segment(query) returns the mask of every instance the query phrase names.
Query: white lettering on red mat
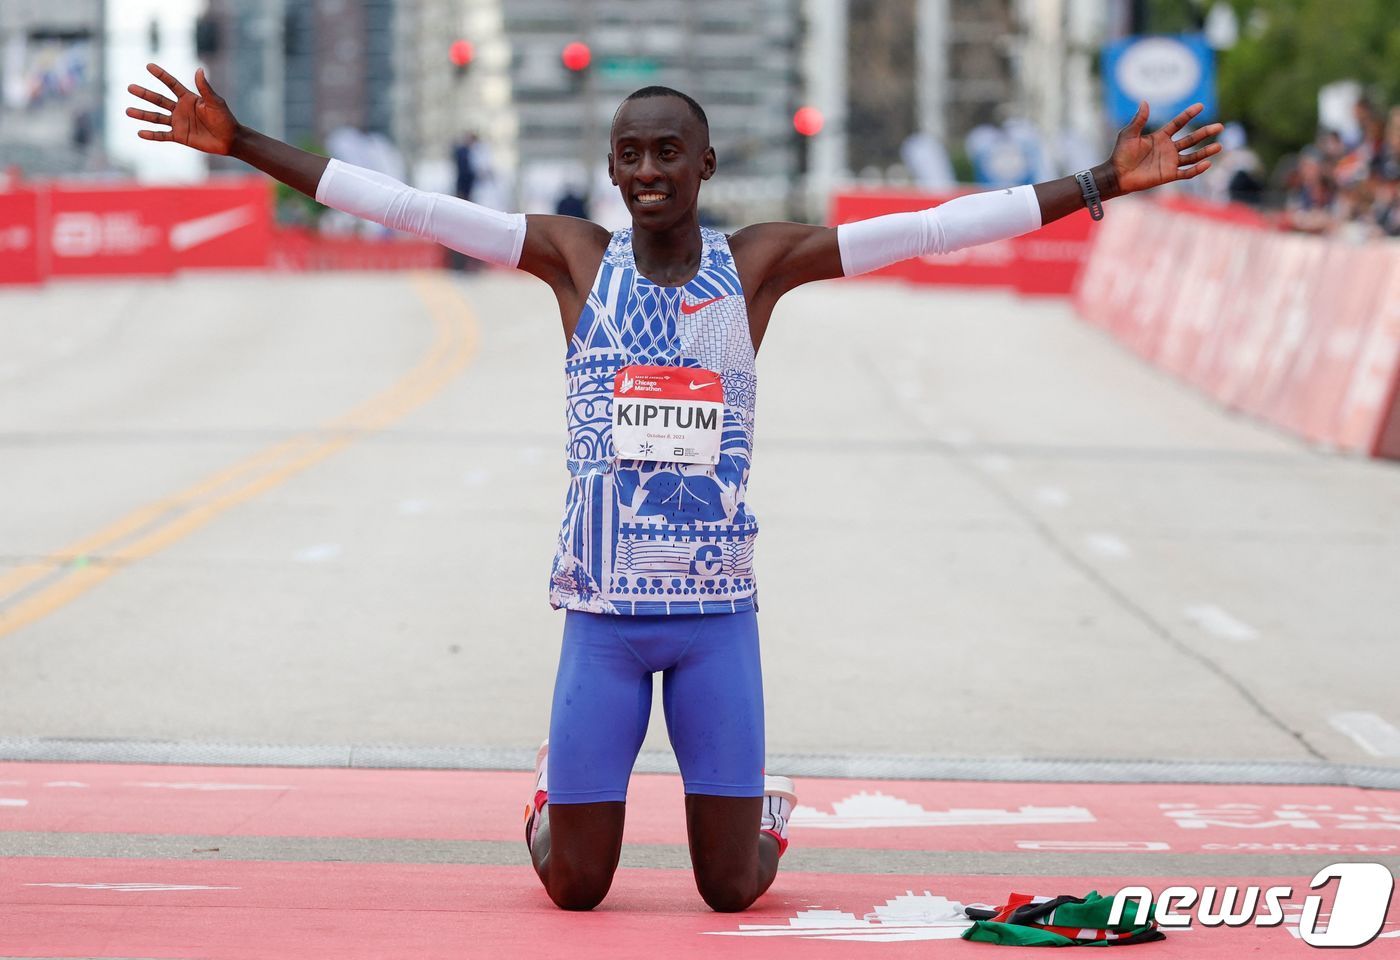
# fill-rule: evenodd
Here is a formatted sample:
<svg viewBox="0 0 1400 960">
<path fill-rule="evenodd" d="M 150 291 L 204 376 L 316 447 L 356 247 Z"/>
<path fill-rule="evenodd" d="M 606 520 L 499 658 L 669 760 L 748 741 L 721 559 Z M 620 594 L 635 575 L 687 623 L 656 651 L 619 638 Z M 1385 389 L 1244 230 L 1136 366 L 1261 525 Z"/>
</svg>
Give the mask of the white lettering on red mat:
<svg viewBox="0 0 1400 960">
<path fill-rule="evenodd" d="M 118 211 L 109 213 L 65 212 L 55 214 L 52 229 L 52 247 L 56 256 L 71 258 L 131 255 L 142 253 L 160 243 L 162 231 L 158 227 L 145 224 L 136 211 Z"/>
<path fill-rule="evenodd" d="M 230 886 L 215 886 L 180 884 L 142 883 L 84 883 L 62 882 L 43 882 L 41 883 L 26 883 L 25 886 L 71 889 L 100 890 L 108 890 L 122 892 L 158 892 L 214 890 L 237 890 L 241 888 Z"/>
<path fill-rule="evenodd" d="M 964 914 L 965 904 L 925 891 L 919 896 L 907 890 L 904 895 L 888 900 L 860 918 L 851 913 L 815 907 L 799 911 L 784 924 L 740 924 L 737 930 L 705 931 L 708 935 L 761 937 L 790 937 L 794 938 L 873 942 L 895 942 L 957 939 L 973 923 Z"/>
<path fill-rule="evenodd" d="M 1212 827 L 1226 827 L 1246 829 L 1268 829 L 1281 828 L 1315 830 L 1327 828 L 1364 831 L 1400 831 L 1400 808 L 1364 805 L 1350 806 L 1291 804 L 1268 805 L 1253 803 L 1226 803 L 1211 805 L 1184 803 L 1163 803 L 1158 805 L 1165 816 L 1184 829 L 1206 829 Z"/>
<path fill-rule="evenodd" d="M 719 374 L 701 368 L 634 365 L 622 368 L 615 376 L 613 402 L 613 442 L 618 459 L 709 464 L 718 463 L 723 423 L 723 390 Z"/>
<path fill-rule="evenodd" d="M 29 800 L 20 798 L 0 798 L 0 807 L 23 807 L 28 805 Z"/>
<path fill-rule="evenodd" d="M 1023 806 L 1015 810 L 971 808 L 953 808 L 946 810 L 929 810 L 917 804 L 878 792 L 862 792 L 833 803 L 830 814 L 802 804 L 796 807 L 790 821 L 794 826 L 822 829 L 856 829 L 925 826 L 984 826 L 1038 824 L 1095 823 L 1095 816 L 1088 810 L 1078 806 L 1058 807 Z"/>
</svg>

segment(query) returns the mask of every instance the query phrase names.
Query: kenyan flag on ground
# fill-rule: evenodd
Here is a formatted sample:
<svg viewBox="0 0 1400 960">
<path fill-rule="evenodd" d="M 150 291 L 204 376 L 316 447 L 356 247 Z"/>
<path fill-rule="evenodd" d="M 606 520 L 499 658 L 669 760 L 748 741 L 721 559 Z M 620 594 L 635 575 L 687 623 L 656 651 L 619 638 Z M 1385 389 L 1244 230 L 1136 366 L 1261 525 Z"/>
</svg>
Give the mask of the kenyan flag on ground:
<svg viewBox="0 0 1400 960">
<path fill-rule="evenodd" d="M 1108 922 L 1113 903 L 1113 897 L 1102 897 L 1094 890 L 1083 898 L 1064 896 L 1052 898 L 1013 893 L 1005 906 L 984 909 L 968 907 L 966 913 L 975 923 L 962 934 L 963 939 L 1007 945 L 1030 946 L 1095 946 L 1128 945 L 1166 939 L 1150 917 L 1146 924 L 1139 925 L 1132 923 L 1138 900 L 1129 898 L 1120 923 L 1110 926 Z"/>
</svg>

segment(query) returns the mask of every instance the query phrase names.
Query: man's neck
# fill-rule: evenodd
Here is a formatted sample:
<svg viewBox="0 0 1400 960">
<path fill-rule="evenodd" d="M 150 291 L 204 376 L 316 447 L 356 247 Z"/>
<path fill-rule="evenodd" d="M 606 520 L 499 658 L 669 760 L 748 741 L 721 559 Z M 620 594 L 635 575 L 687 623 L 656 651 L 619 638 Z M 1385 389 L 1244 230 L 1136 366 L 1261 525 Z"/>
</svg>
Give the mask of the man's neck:
<svg viewBox="0 0 1400 960">
<path fill-rule="evenodd" d="M 679 286 L 693 278 L 698 271 L 702 247 L 698 217 L 687 217 L 671 227 L 658 231 L 647 229 L 634 225 L 632 236 L 633 252 L 638 271 L 649 280 L 662 286 Z"/>
</svg>

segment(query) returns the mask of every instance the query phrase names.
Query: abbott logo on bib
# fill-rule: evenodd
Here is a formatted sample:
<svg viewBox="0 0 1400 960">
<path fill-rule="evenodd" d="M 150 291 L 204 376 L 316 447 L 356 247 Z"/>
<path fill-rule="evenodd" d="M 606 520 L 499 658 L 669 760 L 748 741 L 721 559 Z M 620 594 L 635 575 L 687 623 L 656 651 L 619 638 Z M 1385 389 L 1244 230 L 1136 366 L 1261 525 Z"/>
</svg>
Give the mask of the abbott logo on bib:
<svg viewBox="0 0 1400 960">
<path fill-rule="evenodd" d="M 613 439 L 617 457 L 621 459 L 714 464 L 718 462 L 723 420 L 723 388 L 718 374 L 701 368 L 635 365 L 622 368 L 615 377 L 613 403 Z"/>
</svg>

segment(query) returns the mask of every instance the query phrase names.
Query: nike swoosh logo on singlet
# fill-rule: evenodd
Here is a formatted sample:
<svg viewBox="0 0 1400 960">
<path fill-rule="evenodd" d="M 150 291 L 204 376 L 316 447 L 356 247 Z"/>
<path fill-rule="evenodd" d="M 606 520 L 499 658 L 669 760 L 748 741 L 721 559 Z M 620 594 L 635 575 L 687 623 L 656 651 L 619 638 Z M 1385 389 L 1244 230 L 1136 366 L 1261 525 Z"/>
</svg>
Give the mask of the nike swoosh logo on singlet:
<svg viewBox="0 0 1400 960">
<path fill-rule="evenodd" d="M 709 386 L 715 385 L 719 381 L 713 381 L 697 384 L 692 380 L 689 384 L 689 388 L 691 391 L 702 389 Z"/>
<path fill-rule="evenodd" d="M 689 304 L 682 302 L 680 309 L 683 314 L 689 315 L 694 313 L 721 300 L 725 299 L 727 295 L 721 295 L 693 304 Z"/>
</svg>

